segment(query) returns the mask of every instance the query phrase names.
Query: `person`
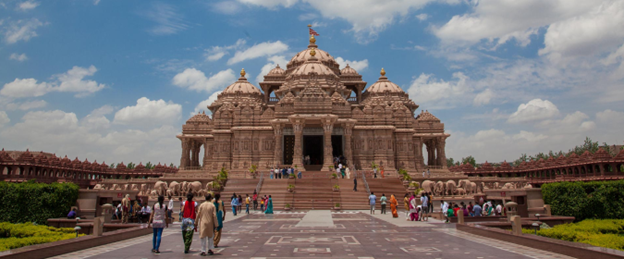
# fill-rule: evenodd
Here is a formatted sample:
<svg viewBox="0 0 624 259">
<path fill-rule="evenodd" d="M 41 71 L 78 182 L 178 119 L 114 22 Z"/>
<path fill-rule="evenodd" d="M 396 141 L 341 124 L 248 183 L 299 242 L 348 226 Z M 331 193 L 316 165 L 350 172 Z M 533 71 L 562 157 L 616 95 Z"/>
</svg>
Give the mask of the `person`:
<svg viewBox="0 0 624 259">
<path fill-rule="evenodd" d="M 404 202 L 405 214 L 407 220 L 409 216 L 409 209 L 410 211 L 409 204 L 409 193 L 406 193 L 404 196 L 404 200 L 403 200 Z"/>
<path fill-rule="evenodd" d="M 235 216 L 237 215 L 238 199 L 234 193 L 231 199 L 231 203 L 233 215 Z"/>
<path fill-rule="evenodd" d="M 502 216 L 502 205 L 499 203 L 496 207 L 496 213 L 498 216 Z"/>
<path fill-rule="evenodd" d="M 254 192 L 252 199 L 253 201 L 253 207 L 254 211 L 256 211 L 258 206 L 258 200 L 257 202 L 258 195 L 255 189 Z"/>
<path fill-rule="evenodd" d="M 298 171 L 297 175 L 298 179 L 302 179 L 302 173 L 300 169 L 298 169 Z"/>
<path fill-rule="evenodd" d="M 199 235 L 201 246 L 201 256 L 206 256 L 206 254 L 213 255 L 214 243 L 213 237 L 214 235 L 214 231 L 218 226 L 218 220 L 216 214 L 216 209 L 212 201 L 212 197 L 210 193 L 205 196 L 205 202 L 201 204 L 197 210 L 197 225 L 199 229 Z"/>
<path fill-rule="evenodd" d="M 451 203 L 450 207 L 449 205 L 446 213 L 447 219 L 448 217 L 448 222 L 445 223 L 450 223 L 450 219 L 454 216 L 454 211 L 452 207 L 454 205 Z"/>
<path fill-rule="evenodd" d="M 138 201 L 136 199 L 132 208 L 132 217 L 135 219 L 140 220 L 140 216 L 141 206 L 140 206 Z"/>
<path fill-rule="evenodd" d="M 445 221 L 445 223 L 451 222 L 449 221 L 451 220 L 447 217 L 448 205 L 445 201 L 441 200 L 441 211 L 444 217 Z"/>
<path fill-rule="evenodd" d="M 459 212 L 460 208 L 457 203 L 454 203 L 453 208 L 453 214 L 456 218 Z"/>
<path fill-rule="evenodd" d="M 130 201 L 130 195 L 128 194 L 127 193 L 124 199 L 122 199 L 122 223 L 127 225 L 129 216 L 131 204 Z"/>
<path fill-rule="evenodd" d="M 159 248 L 160 246 L 163 229 L 168 226 L 168 206 L 164 206 L 164 196 L 160 195 L 158 198 L 157 203 L 153 205 L 153 212 L 150 216 L 148 223 L 148 228 L 151 226 L 153 230 L 153 245 L 152 252 L 158 254 L 160 253 Z"/>
<path fill-rule="evenodd" d="M 270 175 L 270 179 L 274 179 L 274 168 L 270 170 L 269 169 Z"/>
<path fill-rule="evenodd" d="M 182 222 L 183 215 L 182 210 L 184 203 L 182 200 L 182 197 L 179 197 L 178 199 L 180 208 L 179 213 L 178 221 L 181 222 Z"/>
<path fill-rule="evenodd" d="M 264 208 L 265 202 L 265 198 L 263 197 L 261 197 L 260 205 L 260 209 L 263 213 L 265 211 Z"/>
<path fill-rule="evenodd" d="M 112 218 L 113 220 L 117 220 L 121 219 L 121 204 L 118 204 L 115 209 L 115 211 Z"/>
<path fill-rule="evenodd" d="M 191 193 L 187 193 L 187 200 L 183 204 L 182 211 L 183 217 L 181 226 L 183 239 L 184 243 L 184 252 L 186 255 L 189 251 L 192 243 L 194 231 L 197 231 L 195 225 L 197 202 L 193 201 L 194 195 Z"/>
<path fill-rule="evenodd" d="M 172 220 L 172 216 L 174 204 L 174 202 L 171 196 L 168 196 L 168 200 L 169 200 L 167 208 L 168 209 L 167 214 L 168 214 L 167 216 L 168 220 Z"/>
<path fill-rule="evenodd" d="M 387 199 L 385 195 L 385 194 L 382 193 L 382 195 L 380 199 L 381 207 L 381 214 L 386 214 L 386 203 Z"/>
<path fill-rule="evenodd" d="M 421 208 L 422 208 L 420 213 L 422 222 L 423 221 L 427 221 L 428 220 L 427 215 L 429 199 L 426 192 L 424 192 L 421 196 Z"/>
<path fill-rule="evenodd" d="M 462 204 L 461 213 L 463 213 L 464 217 L 468 217 L 469 215 L 468 208 L 467 210 L 466 203 L 465 205 L 462 201 Z"/>
<path fill-rule="evenodd" d="M 342 179 L 344 179 L 346 174 L 346 168 L 342 167 L 340 170 L 342 177 Z"/>
<path fill-rule="evenodd" d="M 393 218 L 398 218 L 397 208 L 398 204 L 398 202 L 395 197 L 394 194 L 392 194 L 390 200 L 390 205 Z"/>
<path fill-rule="evenodd" d="M 414 221 L 418 219 L 418 215 L 417 206 L 418 206 L 416 200 L 415 194 L 412 194 L 410 200 L 409 198 L 410 208 L 410 217 L 409 217 L 411 221 Z"/>
<path fill-rule="evenodd" d="M 370 196 L 368 197 L 370 205 L 370 214 L 374 214 L 375 213 L 376 197 L 374 194 L 374 192 L 371 192 Z"/>
<path fill-rule="evenodd" d="M 236 211 L 241 212 L 242 210 L 243 200 L 241 195 L 238 195 L 238 210 Z"/>
<path fill-rule="evenodd" d="M 426 171 L 423 170 L 422 175 L 423 179 L 424 177 L 425 179 Z"/>
<path fill-rule="evenodd" d="M 384 173 L 384 168 L 382 165 L 381 170 L 381 177 L 382 179 L 385 178 Z"/>
<path fill-rule="evenodd" d="M 226 210 L 223 201 L 219 198 L 221 198 L 221 194 L 216 194 L 214 200 L 214 205 L 216 209 L 216 213 L 218 224 L 217 228 L 215 229 L 214 242 L 214 247 L 217 248 L 220 241 L 223 227 L 223 221 L 225 220 Z"/>
<path fill-rule="evenodd" d="M 377 178 L 377 168 L 375 168 L 377 167 L 373 168 L 374 176 L 374 178 Z"/>
<path fill-rule="evenodd" d="M 146 204 L 142 209 L 141 211 L 142 215 L 142 223 L 144 219 L 145 220 L 149 220 L 149 219 L 151 216 L 152 210 L 151 212 L 151 207 L 150 207 Z"/>
<path fill-rule="evenodd" d="M 68 213 L 67 218 L 70 219 L 75 219 L 77 215 L 76 208 L 72 208 L 72 210 Z"/>
<path fill-rule="evenodd" d="M 430 169 L 427 169 L 427 174 L 429 179 L 431 176 Z"/>
<path fill-rule="evenodd" d="M 354 177 L 354 186 L 353 191 L 357 191 L 357 177 Z"/>
<path fill-rule="evenodd" d="M 247 193 L 246 196 L 245 200 L 246 210 L 246 214 L 249 214 L 249 208 L 251 200 L 251 199 Z"/>
<path fill-rule="evenodd" d="M 265 214 L 273 214 L 273 204 L 272 199 L 270 194 L 268 197 L 268 200 L 266 205 L 267 209 L 266 208 Z"/>
<path fill-rule="evenodd" d="M 485 203 L 487 204 L 487 208 L 485 210 L 485 216 L 491 216 L 493 211 L 493 207 L 490 202 Z"/>
<path fill-rule="evenodd" d="M 468 215 L 472 217 L 473 215 L 474 217 L 473 211 L 473 207 L 472 202 L 469 202 L 467 206 Z"/>
<path fill-rule="evenodd" d="M 351 178 L 351 175 L 349 167 L 346 167 L 345 172 L 348 180 L 349 179 Z"/>
<path fill-rule="evenodd" d="M 482 216 L 482 210 L 481 205 L 480 207 L 478 203 L 476 203 L 473 207 L 473 216 L 478 217 Z"/>
</svg>

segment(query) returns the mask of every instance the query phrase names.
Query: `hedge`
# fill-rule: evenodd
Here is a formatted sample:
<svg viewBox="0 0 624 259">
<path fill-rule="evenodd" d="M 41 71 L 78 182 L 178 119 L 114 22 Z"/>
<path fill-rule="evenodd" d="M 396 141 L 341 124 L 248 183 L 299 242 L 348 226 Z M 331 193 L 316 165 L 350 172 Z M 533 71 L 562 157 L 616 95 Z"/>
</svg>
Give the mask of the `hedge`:
<svg viewBox="0 0 624 259">
<path fill-rule="evenodd" d="M 70 210 L 76 203 L 78 196 L 79 187 L 75 184 L 71 183 L 56 183 L 48 184 L 29 181 L 22 183 L 14 183 L 0 182 L 0 222 L 9 222 L 13 223 L 34 222 L 40 224 L 46 224 L 48 218 L 66 217 Z"/>
<path fill-rule="evenodd" d="M 0 225 L 0 251 L 8 250 L 31 245 L 46 243 L 75 238 L 76 236 L 74 229 L 70 228 L 57 228 L 40 225 L 36 225 L 32 223 L 11 224 L 3 221 Z M 83 236 L 84 234 L 79 235 Z"/>
<path fill-rule="evenodd" d="M 538 235 L 567 241 L 584 243 L 596 246 L 605 247 L 613 249 L 624 250 L 624 220 L 586 220 L 576 223 L 558 225 L 549 229 L 542 229 L 537 232 Z M 523 229 L 523 233 L 533 234 L 535 230 Z"/>
<path fill-rule="evenodd" d="M 580 221 L 586 219 L 624 219 L 624 179 L 617 181 L 585 182 L 567 182 L 549 183 L 542 186 L 542 193 L 545 204 L 551 205 L 551 210 L 553 215 L 569 216 L 574 216 L 576 221 Z"/>
</svg>

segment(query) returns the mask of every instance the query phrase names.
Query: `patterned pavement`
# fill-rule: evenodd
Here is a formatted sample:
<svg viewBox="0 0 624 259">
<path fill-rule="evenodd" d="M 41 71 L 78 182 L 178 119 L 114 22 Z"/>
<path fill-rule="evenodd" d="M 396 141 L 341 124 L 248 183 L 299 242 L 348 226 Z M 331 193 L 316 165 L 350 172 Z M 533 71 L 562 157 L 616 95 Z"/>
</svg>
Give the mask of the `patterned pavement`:
<svg viewBox="0 0 624 259">
<path fill-rule="evenodd" d="M 390 214 L 373 216 L 360 211 L 335 212 L 331 213 L 334 224 L 330 226 L 316 227 L 297 227 L 297 223 L 303 219 L 307 212 L 279 212 L 273 215 L 255 213 L 233 217 L 229 213 L 220 245 L 213 257 L 226 258 L 316 258 L 320 257 L 366 259 L 373 258 L 474 258 L 478 259 L 493 258 L 534 258 L 538 259 L 557 258 L 571 258 L 566 256 L 456 231 L 453 224 L 444 224 L 438 221 L 422 222 L 411 222 L 412 226 L 392 218 Z M 183 246 L 181 232 L 177 224 L 164 231 L 159 255 L 151 254 L 152 237 L 149 235 L 59 256 L 54 258 L 112 258 L 116 259 L 131 258 L 199 258 L 200 244 L 196 233 L 190 254 L 183 254 Z"/>
</svg>

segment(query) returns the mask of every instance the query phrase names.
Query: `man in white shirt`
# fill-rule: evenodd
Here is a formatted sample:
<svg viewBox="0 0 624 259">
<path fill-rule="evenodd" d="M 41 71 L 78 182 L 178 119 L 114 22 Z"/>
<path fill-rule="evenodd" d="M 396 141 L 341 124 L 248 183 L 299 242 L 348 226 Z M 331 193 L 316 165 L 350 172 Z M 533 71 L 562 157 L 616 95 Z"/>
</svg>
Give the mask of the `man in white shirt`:
<svg viewBox="0 0 624 259">
<path fill-rule="evenodd" d="M 496 207 L 496 211 L 498 216 L 501 216 L 502 214 L 502 208 L 501 204 L 498 204 Z"/>
<path fill-rule="evenodd" d="M 167 208 L 168 215 L 168 219 L 172 219 L 173 208 L 174 206 L 174 201 L 171 196 L 168 196 L 169 202 Z M 171 221 L 172 223 L 172 220 Z"/>
<path fill-rule="evenodd" d="M 376 201 L 376 197 L 372 191 L 371 193 L 368 199 L 369 199 L 370 207 L 370 213 L 373 214 L 374 214 L 375 210 Z"/>
<path fill-rule="evenodd" d="M 446 203 L 446 202 L 442 200 L 441 202 L 441 206 L 442 214 L 443 214 L 445 219 L 445 223 L 449 222 L 449 219 L 447 215 L 448 207 L 448 203 Z"/>
</svg>

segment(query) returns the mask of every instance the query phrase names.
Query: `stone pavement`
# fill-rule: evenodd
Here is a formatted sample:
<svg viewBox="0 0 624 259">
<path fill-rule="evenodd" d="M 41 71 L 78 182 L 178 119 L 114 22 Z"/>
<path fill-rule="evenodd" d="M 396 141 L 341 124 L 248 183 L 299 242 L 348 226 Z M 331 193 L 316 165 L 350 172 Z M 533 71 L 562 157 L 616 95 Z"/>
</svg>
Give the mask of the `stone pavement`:
<svg viewBox="0 0 624 259">
<path fill-rule="evenodd" d="M 571 258 L 566 256 L 456 231 L 453 224 L 445 224 L 440 221 L 432 220 L 428 222 L 409 222 L 400 214 L 398 219 L 393 219 L 391 214 L 379 215 L 369 215 L 367 211 L 346 211 L 342 212 L 320 211 L 296 212 L 278 212 L 272 215 L 255 213 L 233 217 L 231 213 L 227 214 L 221 243 L 214 256 L 218 258 L 316 258 L 320 257 L 365 259 L 374 258 L 474 258 L 478 259 L 493 258 Z M 197 233 L 189 254 L 184 254 L 180 226 L 176 224 L 164 231 L 160 255 L 151 254 L 152 239 L 150 235 L 59 256 L 55 258 L 198 258 L 200 246 Z"/>
</svg>

